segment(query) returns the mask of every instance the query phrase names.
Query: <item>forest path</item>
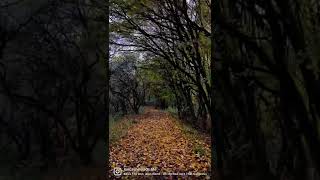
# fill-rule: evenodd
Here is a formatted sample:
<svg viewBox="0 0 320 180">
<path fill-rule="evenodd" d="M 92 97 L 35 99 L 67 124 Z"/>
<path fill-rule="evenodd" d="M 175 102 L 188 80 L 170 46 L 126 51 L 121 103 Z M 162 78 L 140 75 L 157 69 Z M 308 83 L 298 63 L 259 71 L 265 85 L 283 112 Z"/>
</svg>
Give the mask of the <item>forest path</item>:
<svg viewBox="0 0 320 180">
<path fill-rule="evenodd" d="M 116 143 L 110 147 L 110 161 L 112 169 L 115 167 L 128 168 L 157 168 L 154 172 L 185 173 L 189 172 L 198 173 L 207 173 L 211 169 L 210 160 L 210 145 L 203 140 L 198 138 L 194 139 L 184 133 L 182 126 L 168 113 L 149 107 L 148 106 L 143 114 L 131 116 L 137 122 L 128 129 L 127 134 Z M 195 177 L 188 176 L 188 178 L 195 179 Z M 206 178 L 203 176 L 197 178 L 204 179 Z M 126 177 L 130 179 L 130 175 Z"/>
</svg>

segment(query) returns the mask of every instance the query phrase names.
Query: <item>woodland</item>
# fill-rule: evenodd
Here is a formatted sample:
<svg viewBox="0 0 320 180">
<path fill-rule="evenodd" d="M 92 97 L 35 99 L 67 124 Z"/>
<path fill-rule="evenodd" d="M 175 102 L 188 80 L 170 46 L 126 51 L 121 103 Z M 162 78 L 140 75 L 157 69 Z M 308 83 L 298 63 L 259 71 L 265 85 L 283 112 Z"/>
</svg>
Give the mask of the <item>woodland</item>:
<svg viewBox="0 0 320 180">
<path fill-rule="evenodd" d="M 178 117 L 203 131 L 212 130 L 212 140 L 213 174 L 219 179 L 319 179 L 319 154 L 320 150 L 319 107 L 320 90 L 319 69 L 320 65 L 319 56 L 319 15 L 320 2 L 312 0 L 271 0 L 267 1 L 247 0 L 228 1 L 224 0 L 214 2 L 203 0 L 190 0 L 172 1 L 168 0 L 152 1 L 115 1 L 110 10 L 110 43 L 112 52 L 114 45 L 127 55 L 131 52 L 143 52 L 137 64 L 133 66 L 137 68 L 136 79 L 142 81 L 141 87 L 150 86 L 147 92 L 156 98 L 159 107 L 173 106 L 177 111 Z M 147 81 L 140 78 L 142 72 Z M 111 79 L 111 94 L 113 89 Z M 147 95 L 142 90 L 142 96 Z"/>
<path fill-rule="evenodd" d="M 320 179 L 320 40 L 320 2 L 313 0 L 222 0 L 218 1 L 204 0 L 9 0 L 0 2 L 0 140 L 0 167 L 6 169 L 9 164 L 12 173 L 30 166 L 40 168 L 45 172 L 51 167 L 62 167 L 75 163 L 87 166 L 97 163 L 95 159 L 107 159 L 108 145 L 113 143 L 107 127 L 137 117 L 127 130 L 129 135 L 120 138 L 119 145 L 134 143 L 141 144 L 129 133 L 134 131 L 137 136 L 166 134 L 161 129 L 150 128 L 157 122 L 162 127 L 179 131 L 163 111 L 211 138 L 211 179 L 244 179 L 315 180 Z M 104 150 L 100 154 L 95 152 L 102 143 Z M 186 139 L 180 138 L 183 147 Z M 152 122 L 148 116 L 157 119 Z M 163 117 L 164 122 L 156 118 Z M 111 148 L 113 154 L 119 154 Z M 139 124 L 145 119 L 146 124 Z"/>
</svg>

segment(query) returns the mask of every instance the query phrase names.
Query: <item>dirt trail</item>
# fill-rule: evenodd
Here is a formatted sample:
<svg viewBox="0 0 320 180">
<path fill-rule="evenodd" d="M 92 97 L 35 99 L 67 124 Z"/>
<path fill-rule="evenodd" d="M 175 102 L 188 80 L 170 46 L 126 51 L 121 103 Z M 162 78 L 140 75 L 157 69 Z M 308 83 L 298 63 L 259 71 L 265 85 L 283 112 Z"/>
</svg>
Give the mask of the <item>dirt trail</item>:
<svg viewBox="0 0 320 180">
<path fill-rule="evenodd" d="M 117 167 L 122 167 L 139 168 L 145 167 L 158 169 L 154 172 L 185 173 L 189 172 L 206 173 L 210 170 L 210 145 L 201 139 L 192 139 L 188 136 L 185 135 L 175 119 L 167 113 L 148 107 L 143 114 L 128 117 L 135 119 L 137 123 L 130 127 L 126 135 L 111 147 L 110 148 L 110 163 L 112 168 Z M 186 176 L 182 179 L 195 179 L 195 176 Z M 201 179 L 205 179 L 205 175 L 198 178 Z M 128 179 L 132 179 L 132 176 L 127 176 Z M 124 179 L 127 177 L 121 177 Z M 145 177 L 141 179 L 146 179 Z"/>
</svg>

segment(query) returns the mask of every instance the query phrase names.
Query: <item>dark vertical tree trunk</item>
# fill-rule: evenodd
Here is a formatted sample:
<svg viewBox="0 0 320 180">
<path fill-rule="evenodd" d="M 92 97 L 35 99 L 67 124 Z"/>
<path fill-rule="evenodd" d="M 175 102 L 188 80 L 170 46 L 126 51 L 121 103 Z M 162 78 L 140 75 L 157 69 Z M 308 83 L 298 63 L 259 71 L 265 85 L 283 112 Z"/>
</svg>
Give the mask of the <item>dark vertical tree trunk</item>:
<svg viewBox="0 0 320 180">
<path fill-rule="evenodd" d="M 256 105 L 255 88 L 253 85 L 248 82 L 246 82 L 244 90 L 245 95 L 246 99 L 246 106 L 247 110 L 246 115 L 247 113 L 247 118 L 245 118 L 246 130 L 250 136 L 251 141 L 253 145 L 254 155 L 255 158 L 258 165 L 257 169 L 258 168 L 260 179 L 266 179 L 266 180 L 275 178 L 270 171 L 269 164 L 266 155 L 265 139 L 264 139 L 261 128 L 260 127 L 260 123 L 257 117 Z"/>
<path fill-rule="evenodd" d="M 223 150 L 223 139 L 222 134 L 223 130 L 221 124 L 221 118 L 215 113 L 214 109 L 216 108 L 214 102 L 215 102 L 214 91 L 214 85 L 218 83 L 217 82 L 214 78 L 216 74 L 214 62 L 215 62 L 214 57 L 213 59 L 214 47 L 215 38 L 216 23 L 215 18 L 218 16 L 216 16 L 219 12 L 219 8 L 218 4 L 221 2 L 216 2 L 211 1 L 211 7 L 210 5 L 211 13 L 211 30 L 212 28 L 211 37 L 211 50 L 210 71 L 210 82 L 211 88 L 209 92 L 210 101 L 210 105 L 208 108 L 209 113 L 212 124 L 211 140 L 212 156 L 214 161 L 212 162 L 212 173 L 216 174 L 213 178 L 215 177 L 220 180 L 224 179 L 224 175 Z"/>
</svg>

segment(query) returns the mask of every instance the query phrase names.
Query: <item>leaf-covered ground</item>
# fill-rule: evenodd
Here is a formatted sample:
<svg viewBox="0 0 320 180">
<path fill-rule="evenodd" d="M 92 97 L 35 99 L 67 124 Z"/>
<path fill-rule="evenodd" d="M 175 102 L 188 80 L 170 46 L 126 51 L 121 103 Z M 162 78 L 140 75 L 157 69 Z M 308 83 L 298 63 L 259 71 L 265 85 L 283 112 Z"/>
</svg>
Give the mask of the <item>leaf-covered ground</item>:
<svg viewBox="0 0 320 180">
<path fill-rule="evenodd" d="M 210 155 L 210 140 L 206 141 L 195 134 L 187 134 L 183 126 L 174 118 L 168 113 L 151 108 L 147 108 L 143 114 L 130 117 L 130 118 L 134 118 L 134 123 L 128 129 L 126 135 L 110 146 L 110 165 L 112 170 L 115 167 L 144 168 L 142 167 L 154 168 L 158 169 L 154 172 L 183 173 L 191 172 L 196 173 L 207 173 L 211 170 Z M 122 179 L 152 179 L 161 178 L 158 176 L 153 176 L 145 177 L 139 176 L 122 176 Z M 196 179 L 197 176 L 179 176 L 184 179 Z M 206 179 L 206 176 L 197 177 L 197 179 Z M 171 179 L 167 175 L 165 179 Z"/>
</svg>

